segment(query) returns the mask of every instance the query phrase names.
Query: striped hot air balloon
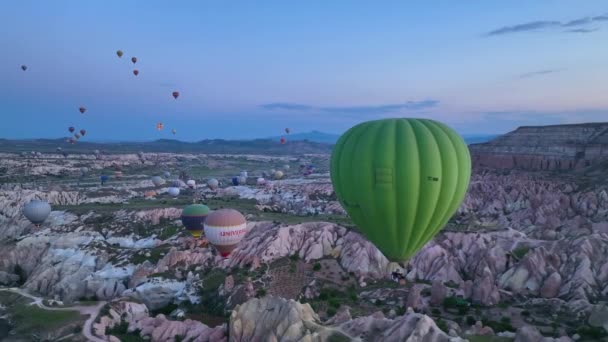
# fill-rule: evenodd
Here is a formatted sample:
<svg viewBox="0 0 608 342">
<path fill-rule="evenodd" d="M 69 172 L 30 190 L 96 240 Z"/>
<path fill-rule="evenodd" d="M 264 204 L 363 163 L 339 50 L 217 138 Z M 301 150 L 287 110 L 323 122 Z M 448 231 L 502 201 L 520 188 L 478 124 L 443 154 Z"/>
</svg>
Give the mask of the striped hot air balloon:
<svg viewBox="0 0 608 342">
<path fill-rule="evenodd" d="M 247 233 L 247 223 L 245 218 L 239 211 L 232 209 L 220 209 L 208 215 L 204 223 L 204 230 L 205 236 L 212 245 L 217 249 L 221 256 L 226 257 L 232 252 Z"/>
<path fill-rule="evenodd" d="M 182 212 L 181 219 L 183 224 L 193 237 L 198 238 L 200 237 L 203 231 L 204 227 L 204 223 L 210 211 L 208 207 L 204 205 L 200 204 L 193 204 L 184 208 Z"/>
<path fill-rule="evenodd" d="M 159 122 L 160 123 L 157 123 L 156 127 L 158 131 L 161 131 L 162 130 L 164 126 L 163 123 Z"/>
</svg>

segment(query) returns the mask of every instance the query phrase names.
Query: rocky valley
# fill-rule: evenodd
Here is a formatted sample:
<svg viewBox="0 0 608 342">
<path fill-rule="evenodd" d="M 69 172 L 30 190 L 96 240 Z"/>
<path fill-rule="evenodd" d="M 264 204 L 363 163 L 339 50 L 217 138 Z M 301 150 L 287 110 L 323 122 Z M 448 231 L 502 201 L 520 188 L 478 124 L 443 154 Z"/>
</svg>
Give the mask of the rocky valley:
<svg viewBox="0 0 608 342">
<path fill-rule="evenodd" d="M 474 167 L 467 196 L 445 228 L 406 263 L 389 262 L 374 245 L 359 234 L 336 198 L 329 176 L 329 153 L 279 155 L 175 153 L 75 153 L 66 157 L 50 152 L 0 155 L 0 324 L 0 340 L 195 341 L 600 341 L 608 339 L 608 183 L 603 162 L 608 148 L 606 124 L 531 128 L 526 126 L 488 143 L 471 146 Z M 247 234 L 228 258 L 222 258 L 212 246 L 188 234 L 180 220 L 183 207 L 198 201 L 214 209 L 235 208 L 247 218 Z M 33 225 L 22 215 L 22 207 L 33 198 L 49 201 L 53 212 L 39 228 Z M 286 178 L 257 183 L 256 178 L 272 174 L 272 169 L 282 169 Z M 232 185 L 231 178 L 246 169 L 250 175 L 243 184 Z M 150 179 L 167 171 L 166 185 L 156 186 Z M 205 186 L 208 178 L 221 180 L 217 190 Z M 170 182 L 182 191 L 174 198 L 167 192 Z M 303 175 L 300 165 L 314 164 L 315 172 Z M 391 279 L 392 272 L 401 272 L 406 277 L 398 281 Z M 111 178 L 102 186 L 98 177 L 108 174 Z M 191 188 L 183 182 L 190 179 L 197 181 Z"/>
</svg>

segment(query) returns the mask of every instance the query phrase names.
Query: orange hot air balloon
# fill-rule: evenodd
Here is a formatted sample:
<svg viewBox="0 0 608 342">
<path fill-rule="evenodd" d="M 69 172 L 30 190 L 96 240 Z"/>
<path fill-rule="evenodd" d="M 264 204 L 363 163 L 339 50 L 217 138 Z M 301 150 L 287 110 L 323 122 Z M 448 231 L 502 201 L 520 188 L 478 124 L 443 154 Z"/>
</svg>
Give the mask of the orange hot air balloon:
<svg viewBox="0 0 608 342">
<path fill-rule="evenodd" d="M 160 123 L 157 123 L 156 127 L 158 131 L 161 131 L 163 128 L 163 123 L 159 122 Z"/>
<path fill-rule="evenodd" d="M 81 129 L 80 132 L 81 136 L 85 136 L 86 134 L 86 130 L 85 129 Z"/>
<path fill-rule="evenodd" d="M 133 73 L 136 77 L 139 73 L 140 72 L 136 69 L 135 70 L 134 68 Z"/>
<path fill-rule="evenodd" d="M 136 57 L 132 57 L 131 60 L 134 64 L 137 62 L 137 58 Z"/>
<path fill-rule="evenodd" d="M 86 108 L 84 107 L 80 107 L 79 109 L 80 113 L 84 114 L 86 110 Z"/>
<path fill-rule="evenodd" d="M 179 93 L 178 91 L 174 91 L 172 94 L 172 96 L 175 98 L 173 99 L 177 99 L 179 97 Z"/>
<path fill-rule="evenodd" d="M 281 145 L 282 144 L 285 144 L 286 142 L 286 140 L 283 136 L 280 140 Z"/>
</svg>

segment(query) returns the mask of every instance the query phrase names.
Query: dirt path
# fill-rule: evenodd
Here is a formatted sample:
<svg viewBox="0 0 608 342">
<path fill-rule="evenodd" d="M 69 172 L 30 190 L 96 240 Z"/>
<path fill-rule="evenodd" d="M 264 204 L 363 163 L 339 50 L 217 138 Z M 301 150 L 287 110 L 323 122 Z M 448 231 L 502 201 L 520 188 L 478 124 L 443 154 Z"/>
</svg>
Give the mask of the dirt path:
<svg viewBox="0 0 608 342">
<path fill-rule="evenodd" d="M 82 332 L 83 335 L 87 340 L 97 342 L 106 342 L 105 340 L 94 336 L 91 332 L 92 325 L 99 313 L 101 309 L 107 302 L 103 301 L 98 303 L 97 305 L 89 306 L 75 306 L 62 308 L 48 307 L 43 304 L 43 298 L 37 297 L 30 294 L 19 288 L 2 288 L 0 291 L 7 291 L 15 293 L 33 300 L 34 302 L 29 305 L 35 305 L 44 310 L 59 311 L 78 311 L 82 315 L 89 315 L 89 317 L 86 321 L 83 327 Z"/>
</svg>

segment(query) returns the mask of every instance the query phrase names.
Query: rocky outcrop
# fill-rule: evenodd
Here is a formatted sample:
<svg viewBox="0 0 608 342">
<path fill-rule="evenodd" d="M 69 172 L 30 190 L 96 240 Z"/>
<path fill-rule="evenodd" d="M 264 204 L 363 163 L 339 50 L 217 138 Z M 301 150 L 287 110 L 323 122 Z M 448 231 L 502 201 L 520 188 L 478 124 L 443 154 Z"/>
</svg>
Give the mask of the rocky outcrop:
<svg viewBox="0 0 608 342">
<path fill-rule="evenodd" d="M 474 166 L 512 169 L 516 168 L 545 170 L 550 169 L 576 169 L 586 167 L 608 159 L 608 123 L 591 123 L 583 124 L 525 127 L 520 127 L 514 131 L 501 136 L 489 142 L 480 144 L 473 144 L 469 146 Z"/>
<path fill-rule="evenodd" d="M 178 335 L 182 341 L 203 342 L 225 342 L 229 339 L 226 335 L 226 325 L 211 328 L 201 322 L 189 319 L 182 321 L 176 321 L 168 320 L 164 315 L 160 314 L 155 317 L 147 317 L 129 325 L 129 331 L 140 330 L 140 336 L 145 337 L 149 337 L 151 341 L 166 342 L 173 342 Z"/>
<path fill-rule="evenodd" d="M 172 342 L 178 337 L 185 341 L 208 342 L 220 342 L 227 341 L 226 330 L 226 325 L 221 325 L 215 328 L 211 328 L 200 322 L 187 319 L 183 321 L 174 321 L 167 319 L 164 315 L 160 314 L 155 317 L 150 317 L 148 309 L 146 305 L 125 301 L 120 301 L 109 304 L 108 315 L 100 317 L 99 322 L 93 325 L 93 331 L 96 336 L 111 339 L 111 336 L 106 336 L 108 328 L 111 328 L 126 321 L 128 325 L 127 332 L 133 332 L 138 331 L 140 336 L 150 339 L 153 341 Z"/>
<path fill-rule="evenodd" d="M 411 312 L 393 319 L 388 319 L 380 312 L 370 316 L 362 317 L 353 320 L 343 311 L 343 319 L 335 319 L 332 325 L 321 323 L 319 318 L 309 305 L 276 297 L 269 296 L 258 299 L 253 299 L 235 308 L 232 313 L 229 328 L 230 341 L 299 341 L 303 340 L 320 342 L 340 336 L 344 339 L 360 338 L 367 341 L 402 341 L 406 340 L 443 341 L 463 341 L 457 337 L 451 337 L 437 327 L 433 320 L 427 316 Z"/>
</svg>

